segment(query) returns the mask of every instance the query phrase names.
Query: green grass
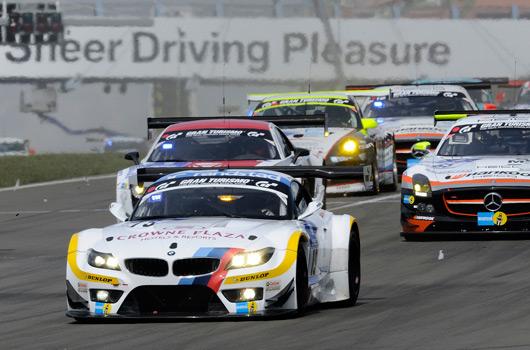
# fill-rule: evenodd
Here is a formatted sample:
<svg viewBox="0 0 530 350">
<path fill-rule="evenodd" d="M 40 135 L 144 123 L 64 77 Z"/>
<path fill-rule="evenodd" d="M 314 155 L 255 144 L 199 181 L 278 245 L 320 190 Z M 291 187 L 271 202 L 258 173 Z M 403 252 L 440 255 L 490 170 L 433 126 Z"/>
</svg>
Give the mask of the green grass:
<svg viewBox="0 0 530 350">
<path fill-rule="evenodd" d="M 15 185 L 18 179 L 20 185 L 63 179 L 67 179 L 80 177 L 115 173 L 119 170 L 133 165 L 133 161 L 125 160 L 123 154 L 119 153 L 106 153 L 102 154 L 50 154 L 26 156 L 8 156 L 0 157 L 0 187 L 10 187 Z"/>
</svg>

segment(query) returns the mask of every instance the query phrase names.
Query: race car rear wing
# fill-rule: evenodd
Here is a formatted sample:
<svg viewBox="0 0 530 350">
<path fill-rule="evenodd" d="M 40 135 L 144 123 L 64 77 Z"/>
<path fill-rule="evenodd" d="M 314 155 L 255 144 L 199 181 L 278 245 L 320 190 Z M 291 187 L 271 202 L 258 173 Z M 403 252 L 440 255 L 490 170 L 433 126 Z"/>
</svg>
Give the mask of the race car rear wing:
<svg viewBox="0 0 530 350">
<path fill-rule="evenodd" d="M 136 176 L 131 176 L 129 179 L 131 185 L 145 184 L 150 184 L 163 177 L 177 172 L 188 171 L 223 171 L 246 170 L 261 171 L 266 170 L 271 171 L 275 171 L 289 175 L 295 178 L 320 178 L 337 180 L 338 179 L 362 179 L 366 182 L 370 181 L 365 177 L 369 177 L 371 172 L 371 165 L 365 165 L 363 166 L 281 166 L 259 167 L 175 167 L 152 167 L 138 168 Z"/>
<path fill-rule="evenodd" d="M 163 129 L 171 125 L 183 122 L 219 119 L 255 120 L 273 123 L 278 126 L 297 126 L 301 125 L 306 126 L 323 126 L 326 133 L 328 130 L 328 119 L 327 114 L 322 114 L 320 115 L 306 115 L 294 116 L 290 115 L 280 116 L 224 116 L 202 117 L 162 118 L 148 118 L 147 123 L 148 131 L 151 129 Z"/>
<path fill-rule="evenodd" d="M 448 111 L 435 111 L 434 116 L 434 125 L 436 125 L 438 121 L 454 121 L 468 116 L 483 115 L 498 115 L 502 114 L 506 115 L 515 116 L 518 114 L 530 114 L 530 109 L 515 109 L 511 110 L 470 110 Z"/>
</svg>

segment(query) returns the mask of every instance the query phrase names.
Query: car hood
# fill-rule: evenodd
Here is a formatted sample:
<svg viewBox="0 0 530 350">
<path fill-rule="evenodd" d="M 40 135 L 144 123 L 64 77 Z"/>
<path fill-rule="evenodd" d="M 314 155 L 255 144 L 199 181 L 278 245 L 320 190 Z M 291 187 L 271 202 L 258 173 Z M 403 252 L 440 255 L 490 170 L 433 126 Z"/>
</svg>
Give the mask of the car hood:
<svg viewBox="0 0 530 350">
<path fill-rule="evenodd" d="M 291 221 L 283 221 L 216 217 L 210 218 L 175 219 L 152 221 L 126 222 L 110 226 L 101 230 L 101 240 L 95 249 L 109 252 L 122 258 L 129 257 L 146 257 L 167 256 L 169 251 L 174 251 L 177 257 L 192 257 L 202 248 L 235 248 L 251 250 L 272 246 L 277 247 L 286 247 L 288 239 L 297 228 L 296 224 Z"/>
<path fill-rule="evenodd" d="M 476 157 L 428 157 L 424 159 L 409 172 L 409 174 L 421 172 L 426 175 L 432 180 L 446 184 L 455 183 L 462 184 L 479 183 L 485 179 L 490 186 L 493 180 L 498 185 L 504 182 L 506 185 L 523 184 L 530 180 L 530 161 L 527 156 L 514 156 L 508 157 L 504 156 Z"/>
<path fill-rule="evenodd" d="M 329 135 L 325 137 L 323 128 L 310 128 L 282 129 L 286 135 L 296 147 L 300 147 L 308 149 L 320 155 L 325 156 L 339 140 L 350 134 L 354 134 L 357 130 L 350 128 L 334 128 L 328 128 Z"/>
<path fill-rule="evenodd" d="M 401 139 L 419 139 L 423 140 L 434 139 L 439 139 L 442 137 L 452 124 L 452 122 L 438 122 L 435 127 L 433 116 L 428 117 L 407 117 L 393 118 L 377 119 L 377 124 L 387 130 L 394 130 L 396 140 Z"/>
</svg>

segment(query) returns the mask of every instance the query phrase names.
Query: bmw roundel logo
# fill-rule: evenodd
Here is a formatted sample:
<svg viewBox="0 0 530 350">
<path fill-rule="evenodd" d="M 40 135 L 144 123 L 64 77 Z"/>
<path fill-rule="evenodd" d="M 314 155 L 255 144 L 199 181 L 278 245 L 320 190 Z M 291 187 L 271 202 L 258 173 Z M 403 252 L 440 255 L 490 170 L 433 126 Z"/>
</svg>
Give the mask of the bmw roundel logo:
<svg viewBox="0 0 530 350">
<path fill-rule="evenodd" d="M 171 256 L 175 255 L 175 252 L 173 251 L 168 251 L 167 255 L 168 254 L 170 256 Z"/>
</svg>

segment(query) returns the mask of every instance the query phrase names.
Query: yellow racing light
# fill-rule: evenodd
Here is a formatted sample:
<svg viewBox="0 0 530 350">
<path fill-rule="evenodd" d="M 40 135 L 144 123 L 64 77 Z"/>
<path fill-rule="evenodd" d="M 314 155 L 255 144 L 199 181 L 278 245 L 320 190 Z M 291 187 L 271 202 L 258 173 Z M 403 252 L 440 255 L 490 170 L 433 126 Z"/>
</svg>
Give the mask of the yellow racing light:
<svg viewBox="0 0 530 350">
<path fill-rule="evenodd" d="M 324 134 L 325 137 L 328 137 L 329 135 L 329 131 L 326 130 Z"/>
<path fill-rule="evenodd" d="M 218 199 L 225 202 L 229 202 L 235 200 L 236 200 L 242 197 L 243 196 L 226 195 L 220 195 L 219 194 Z"/>
<path fill-rule="evenodd" d="M 133 189 L 135 196 L 139 197 L 144 194 L 145 189 L 144 187 L 137 185 L 133 187 Z"/>
<path fill-rule="evenodd" d="M 356 143 L 353 140 L 349 140 L 343 144 L 343 150 L 347 152 L 351 152 L 355 151 L 357 147 Z"/>
</svg>

